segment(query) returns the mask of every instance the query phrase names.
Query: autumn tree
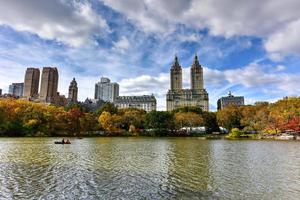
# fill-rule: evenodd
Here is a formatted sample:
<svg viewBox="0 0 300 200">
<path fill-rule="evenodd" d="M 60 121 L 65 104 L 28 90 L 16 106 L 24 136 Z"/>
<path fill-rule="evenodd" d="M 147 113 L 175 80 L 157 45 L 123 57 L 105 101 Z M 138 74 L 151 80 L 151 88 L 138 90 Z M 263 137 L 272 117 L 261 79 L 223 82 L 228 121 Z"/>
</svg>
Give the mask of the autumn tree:
<svg viewBox="0 0 300 200">
<path fill-rule="evenodd" d="M 119 110 L 118 115 L 120 115 L 121 119 L 122 129 L 127 130 L 131 127 L 131 132 L 138 129 L 143 128 L 144 118 L 144 116 L 146 112 L 143 110 L 135 109 L 131 109 L 123 109 Z"/>
<path fill-rule="evenodd" d="M 116 115 L 117 114 L 112 114 L 106 111 L 105 111 L 100 115 L 98 120 L 102 128 L 107 131 L 111 132 L 120 131 L 121 121 L 121 120 L 120 116 Z"/>
<path fill-rule="evenodd" d="M 300 131 L 300 97 L 288 97 L 273 103 L 256 103 L 250 106 L 230 107 L 224 109 L 216 112 L 206 112 L 197 107 L 185 107 L 177 109 L 172 112 L 158 111 L 153 111 L 145 114 L 145 111 L 136 109 L 122 109 L 118 110 L 117 107 L 110 103 L 104 105 L 99 111 L 100 114 L 86 112 L 76 105 L 71 105 L 66 108 L 30 102 L 25 100 L 7 99 L 0 98 L 0 135 L 7 136 L 32 136 L 39 135 L 50 136 L 62 132 L 66 134 L 70 134 L 92 130 L 97 130 L 101 127 L 108 132 L 130 131 L 132 133 L 139 131 L 141 129 L 153 130 L 162 135 L 167 135 L 175 129 L 175 124 L 179 127 L 205 126 L 208 131 L 217 131 L 219 125 L 228 129 L 238 128 L 243 132 L 268 132 L 272 133 L 289 131 Z"/>
<path fill-rule="evenodd" d="M 243 131 L 248 132 L 257 132 L 265 129 L 267 123 L 269 113 L 268 110 L 268 105 L 266 104 L 259 104 L 255 105 L 249 105 L 241 107 L 240 108 L 242 116 L 241 121 L 241 125 L 243 128 L 244 126 Z"/>
<path fill-rule="evenodd" d="M 300 98 L 294 97 L 288 97 L 290 98 L 285 98 L 274 103 L 269 106 L 269 113 L 270 111 L 269 118 L 268 117 L 269 123 L 267 129 L 269 131 L 273 130 L 277 133 L 278 131 L 283 132 L 288 129 L 295 131 L 298 130 L 299 125 L 300 109 Z"/>
<path fill-rule="evenodd" d="M 186 127 L 190 128 L 199 126 L 203 125 L 203 118 L 199 115 L 195 113 L 191 112 L 179 112 L 175 114 L 175 123 L 180 127 L 178 128 Z"/>
<path fill-rule="evenodd" d="M 67 116 L 68 129 L 71 133 L 72 134 L 77 135 L 80 131 L 81 126 L 80 125 L 80 118 L 84 117 L 85 114 L 82 112 L 81 112 L 79 108 L 75 108 L 75 107 L 71 109 L 67 112 Z"/>
<path fill-rule="evenodd" d="M 219 125 L 229 130 L 230 130 L 233 128 L 241 128 L 241 122 L 242 116 L 240 108 L 235 106 L 229 106 L 224 109 L 217 111 L 217 120 Z"/>
</svg>

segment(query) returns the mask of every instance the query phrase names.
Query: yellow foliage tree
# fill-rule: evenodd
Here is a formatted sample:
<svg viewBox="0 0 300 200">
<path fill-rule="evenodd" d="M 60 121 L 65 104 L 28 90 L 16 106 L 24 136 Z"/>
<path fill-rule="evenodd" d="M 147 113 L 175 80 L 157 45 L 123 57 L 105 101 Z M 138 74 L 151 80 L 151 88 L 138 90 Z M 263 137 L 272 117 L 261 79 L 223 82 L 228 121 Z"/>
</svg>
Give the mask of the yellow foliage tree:
<svg viewBox="0 0 300 200">
<path fill-rule="evenodd" d="M 120 120 L 121 117 L 117 115 L 113 115 L 106 111 L 103 111 L 99 117 L 98 121 L 103 129 L 110 132 L 115 131 L 119 131 L 119 128 L 118 128 Z"/>
<path fill-rule="evenodd" d="M 106 130 L 111 130 L 112 126 L 111 120 L 112 118 L 111 114 L 108 112 L 104 111 L 104 113 L 103 111 L 99 117 L 98 121 L 103 129 Z"/>
<path fill-rule="evenodd" d="M 199 126 L 203 124 L 203 118 L 199 115 L 195 113 L 191 112 L 180 112 L 175 114 L 175 121 L 176 123 L 180 128 L 185 127 L 190 127 L 188 128 Z"/>
</svg>

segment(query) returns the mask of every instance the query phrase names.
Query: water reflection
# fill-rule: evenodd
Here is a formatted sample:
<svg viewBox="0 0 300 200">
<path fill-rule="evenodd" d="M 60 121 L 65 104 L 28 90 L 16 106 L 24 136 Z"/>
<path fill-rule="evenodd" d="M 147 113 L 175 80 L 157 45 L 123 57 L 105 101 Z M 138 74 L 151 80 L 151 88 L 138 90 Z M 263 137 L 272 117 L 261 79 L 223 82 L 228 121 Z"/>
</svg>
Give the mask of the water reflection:
<svg viewBox="0 0 300 200">
<path fill-rule="evenodd" d="M 250 198 L 255 199 L 297 199 L 297 197 L 300 193 L 300 166 L 296 163 L 300 162 L 299 152 L 295 154 L 296 149 L 299 149 L 299 143 L 295 142 L 256 141 L 219 141 L 215 143 L 214 148 L 213 165 L 211 169 L 215 180 L 215 187 L 218 188 L 220 194 L 229 199 L 235 198 L 240 199 Z"/>
<path fill-rule="evenodd" d="M 117 198 L 130 199 L 241 199 L 271 199 L 275 198 L 288 199 L 296 199 L 300 194 L 300 158 L 299 143 L 293 142 L 253 141 L 208 141 L 195 138 L 86 138 L 82 140 L 73 140 L 71 145 L 54 145 L 55 138 L 0 138 L 0 199 L 113 199 Z"/>
</svg>

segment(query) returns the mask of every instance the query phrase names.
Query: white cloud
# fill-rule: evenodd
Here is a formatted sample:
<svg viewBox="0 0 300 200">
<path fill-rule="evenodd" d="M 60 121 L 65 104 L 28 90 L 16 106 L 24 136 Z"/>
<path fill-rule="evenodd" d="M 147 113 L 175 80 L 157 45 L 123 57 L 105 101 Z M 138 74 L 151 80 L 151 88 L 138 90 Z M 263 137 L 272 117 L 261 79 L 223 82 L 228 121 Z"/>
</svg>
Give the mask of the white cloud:
<svg viewBox="0 0 300 200">
<path fill-rule="evenodd" d="M 292 54 L 300 56 L 300 44 L 299 40 L 300 30 L 300 19 L 296 20 L 298 21 L 294 21 L 288 24 L 283 28 L 270 35 L 265 44 L 265 46 L 266 50 L 272 54 L 280 53 L 284 55 L 288 54 Z"/>
<path fill-rule="evenodd" d="M 217 85 L 214 85 L 214 88 L 217 88 L 219 84 L 223 84 L 226 88 L 226 85 L 231 84 L 231 86 L 238 85 L 245 87 L 243 90 L 251 89 L 255 89 L 257 93 L 259 92 L 263 92 L 270 95 L 276 91 L 277 94 L 288 95 L 298 95 L 300 92 L 300 83 L 298 80 L 300 74 L 287 73 L 281 72 L 284 70 L 284 66 L 279 66 L 271 71 L 267 71 L 268 66 L 260 65 L 255 63 L 251 63 L 251 64 L 241 68 L 226 70 L 223 71 L 219 70 L 214 70 L 206 69 L 203 71 L 210 72 L 206 74 L 206 82 L 209 83 L 214 84 L 214 79 L 218 79 Z"/>
<path fill-rule="evenodd" d="M 156 77 L 155 77 L 147 75 L 142 75 L 135 78 L 125 79 L 123 79 L 119 82 L 120 86 L 120 95 L 149 95 L 154 94 L 157 100 L 157 106 L 158 110 L 164 110 L 166 106 L 165 99 L 166 99 L 165 95 L 168 89 L 169 81 L 169 74 L 165 73 L 161 73 Z"/>
<path fill-rule="evenodd" d="M 56 40 L 74 46 L 79 46 L 88 43 L 95 32 L 107 28 L 106 22 L 99 15 L 94 12 L 88 3 L 81 3 L 77 1 L 51 0 L 52 1 L 29 0 L 24 1 L 12 0 L 7 1 L 5 0 L 0 0 L 0 24 L 10 26 L 18 31 L 27 31 L 35 34 L 44 39 Z"/>
<path fill-rule="evenodd" d="M 278 66 L 277 65 L 275 69 L 277 70 L 275 71 L 283 71 L 287 68 L 283 65 L 279 65 Z"/>
<path fill-rule="evenodd" d="M 165 1 L 155 0 L 131 0 L 127 1 L 121 0 L 103 0 L 105 4 L 126 15 L 130 20 L 135 21 L 138 25 L 147 30 L 145 24 L 154 23 L 153 27 L 166 27 L 161 31 L 166 31 L 168 27 L 166 25 L 175 25 L 179 23 L 198 28 L 208 27 L 213 35 L 223 35 L 227 36 L 238 35 L 265 35 L 269 34 L 288 23 L 299 18 L 300 15 L 298 11 L 300 4 L 300 2 L 296 0 L 289 0 L 283 1 L 279 0 L 253 1 L 241 1 L 229 0 L 225 1 L 215 0 L 169 0 Z M 148 22 L 144 22 L 144 20 L 149 20 Z"/>
<path fill-rule="evenodd" d="M 126 15 L 130 21 L 136 22 L 134 23 L 146 32 L 167 34 L 173 32 L 175 29 L 175 25 L 180 18 L 180 17 L 185 11 L 189 6 L 192 0 L 175 0 L 177 1 L 169 0 L 160 1 L 158 0 L 143 0 L 145 1 L 137 0 L 129 0 L 125 1 L 121 0 L 103 0 L 104 4 Z"/>
<path fill-rule="evenodd" d="M 252 87 L 260 85 L 269 84 L 273 84 L 277 82 L 280 77 L 276 74 L 271 74 L 265 73 L 260 65 L 254 63 L 247 66 L 243 68 L 230 70 L 227 70 L 223 72 L 225 77 L 228 82 L 243 85 L 247 87 Z"/>
<path fill-rule="evenodd" d="M 200 42 L 203 37 L 202 35 L 194 33 L 190 34 L 179 34 L 177 37 L 178 40 L 184 42 Z"/>
<path fill-rule="evenodd" d="M 262 1 L 258 0 L 247 1 L 225 0 L 227 1 L 215 0 L 169 0 L 165 1 L 157 0 L 103 0 L 104 4 L 122 13 L 139 27 L 146 32 L 167 34 L 173 32 L 178 24 L 183 24 L 190 28 L 201 29 L 207 28 L 212 36 L 213 35 L 229 37 L 237 35 L 257 36 L 266 39 L 265 48 L 271 53 L 270 57 L 278 60 L 279 56 L 278 53 L 283 54 L 293 54 L 300 55 L 300 43 L 298 39 L 300 28 L 300 14 L 299 10 L 300 6 L 300 1 L 296 0 L 266 0 Z"/>
<path fill-rule="evenodd" d="M 113 50 L 114 50 L 121 53 L 125 53 L 128 49 L 130 46 L 130 44 L 128 40 L 124 35 L 119 41 L 113 43 L 114 45 Z"/>
<path fill-rule="evenodd" d="M 271 52 L 273 53 L 269 53 L 268 56 L 270 59 L 276 62 L 279 62 L 283 60 L 284 58 L 284 56 L 282 54 L 278 53 L 277 53 Z"/>
</svg>

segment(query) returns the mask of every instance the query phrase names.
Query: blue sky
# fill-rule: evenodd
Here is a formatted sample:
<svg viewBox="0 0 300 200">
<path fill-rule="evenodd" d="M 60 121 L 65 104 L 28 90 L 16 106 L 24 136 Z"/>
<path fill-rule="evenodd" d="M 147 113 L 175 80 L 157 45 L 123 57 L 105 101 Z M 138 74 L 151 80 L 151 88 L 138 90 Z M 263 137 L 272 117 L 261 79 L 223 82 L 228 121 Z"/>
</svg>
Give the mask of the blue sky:
<svg viewBox="0 0 300 200">
<path fill-rule="evenodd" d="M 300 90 L 300 39 L 300 1 L 294 0 L 237 1 L 233 0 L 109 0 L 54 0 L 50 1 L 30 0 L 0 0 L 0 87 L 7 93 L 9 84 L 13 82 L 23 82 L 26 67 L 33 67 L 56 66 L 59 70 L 59 92 L 66 95 L 69 84 L 74 76 L 77 80 L 79 88 L 79 99 L 92 98 L 94 94 L 94 84 L 99 81 L 101 76 L 108 76 L 112 81 L 120 83 L 120 95 L 130 95 L 155 94 L 158 101 L 158 109 L 165 110 L 165 95 L 169 87 L 169 69 L 176 53 L 184 70 L 183 80 L 185 88 L 189 88 L 189 68 L 196 52 L 204 69 L 205 86 L 210 96 L 210 109 L 215 111 L 217 99 L 227 94 L 229 90 L 235 95 L 244 95 L 247 104 L 251 104 L 257 101 L 274 101 L 285 96 L 299 96 Z"/>
</svg>

